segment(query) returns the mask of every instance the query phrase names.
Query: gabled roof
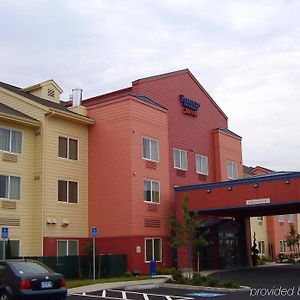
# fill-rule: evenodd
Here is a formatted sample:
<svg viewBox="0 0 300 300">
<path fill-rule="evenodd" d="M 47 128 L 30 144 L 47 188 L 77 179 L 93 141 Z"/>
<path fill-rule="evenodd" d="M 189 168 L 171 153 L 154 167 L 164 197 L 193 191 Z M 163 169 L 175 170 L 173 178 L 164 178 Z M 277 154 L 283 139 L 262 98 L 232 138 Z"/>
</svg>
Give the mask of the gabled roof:
<svg viewBox="0 0 300 300">
<path fill-rule="evenodd" d="M 23 89 L 6 83 L 0 81 L 0 88 L 2 88 L 14 93 L 18 95 L 26 98 L 32 101 L 45 107 L 45 109 L 49 109 L 50 111 L 54 111 L 62 113 L 65 115 L 72 116 L 73 119 L 77 119 L 85 122 L 92 123 L 93 123 L 92 119 L 88 118 L 90 117 L 83 116 L 74 112 L 70 110 L 65 106 L 65 102 L 60 101 L 62 102 L 59 103 L 52 101 L 47 100 L 36 96 L 24 91 Z"/>
<path fill-rule="evenodd" d="M 26 98 L 42 105 L 51 108 L 55 108 L 63 111 L 70 112 L 62 103 L 58 103 L 41 98 L 24 91 L 23 89 L 6 83 L 0 81 L 0 87 L 1 87 Z"/>
<path fill-rule="evenodd" d="M 186 68 L 187 69 L 183 69 L 175 71 L 162 74 L 138 79 L 132 82 L 132 84 L 138 84 L 139 82 L 146 81 L 158 80 L 159 79 L 168 77 L 172 76 L 176 76 L 180 74 L 188 74 L 192 79 L 198 86 L 209 99 L 217 109 L 226 119 L 227 121 L 228 117 L 226 115 L 218 105 L 204 88 L 194 76 L 190 71 L 190 70 Z"/>
<path fill-rule="evenodd" d="M 61 93 L 63 93 L 63 91 L 53 79 L 49 79 L 51 80 L 47 80 L 33 85 L 22 89 L 25 92 L 29 92 L 37 89 L 44 86 L 51 84 Z"/>
</svg>

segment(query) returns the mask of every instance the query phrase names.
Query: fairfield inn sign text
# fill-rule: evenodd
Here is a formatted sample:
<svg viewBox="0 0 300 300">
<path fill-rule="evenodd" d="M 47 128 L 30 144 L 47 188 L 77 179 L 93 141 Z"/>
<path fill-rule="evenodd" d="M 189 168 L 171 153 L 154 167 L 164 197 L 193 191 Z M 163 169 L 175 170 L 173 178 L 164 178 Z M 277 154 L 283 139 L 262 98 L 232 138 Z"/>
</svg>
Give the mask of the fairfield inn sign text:
<svg viewBox="0 0 300 300">
<path fill-rule="evenodd" d="M 179 95 L 180 101 L 183 107 L 183 113 L 189 115 L 196 117 L 197 116 L 197 112 L 200 106 L 200 104 L 199 103 L 187 98 L 183 95 L 181 93 L 180 97 Z"/>
</svg>

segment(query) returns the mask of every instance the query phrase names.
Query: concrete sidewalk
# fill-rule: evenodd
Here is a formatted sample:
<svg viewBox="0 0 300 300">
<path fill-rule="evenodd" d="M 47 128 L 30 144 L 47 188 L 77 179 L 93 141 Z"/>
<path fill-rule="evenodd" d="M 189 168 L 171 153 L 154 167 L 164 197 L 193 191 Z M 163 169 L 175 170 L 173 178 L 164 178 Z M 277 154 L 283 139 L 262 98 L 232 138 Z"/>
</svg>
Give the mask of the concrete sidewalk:
<svg viewBox="0 0 300 300">
<path fill-rule="evenodd" d="M 80 287 L 68 289 L 68 293 L 70 294 L 81 293 L 87 293 L 94 292 L 99 290 L 112 289 L 128 287 L 131 287 L 145 285 L 157 285 L 157 286 L 166 282 L 169 278 L 170 277 L 164 277 L 159 276 L 149 279 L 142 280 L 126 281 L 107 283 L 98 283 Z"/>
</svg>

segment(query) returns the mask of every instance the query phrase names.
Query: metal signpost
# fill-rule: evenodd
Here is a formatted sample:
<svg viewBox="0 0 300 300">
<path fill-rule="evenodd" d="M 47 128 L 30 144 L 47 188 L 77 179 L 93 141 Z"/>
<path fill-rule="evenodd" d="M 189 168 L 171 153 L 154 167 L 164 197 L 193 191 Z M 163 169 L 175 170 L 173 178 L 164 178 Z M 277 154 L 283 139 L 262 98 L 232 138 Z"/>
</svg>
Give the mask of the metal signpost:
<svg viewBox="0 0 300 300">
<path fill-rule="evenodd" d="M 97 227 L 92 227 L 91 234 L 92 234 L 93 242 L 93 280 L 95 280 L 96 266 L 96 245 L 95 241 L 97 236 L 97 231 L 98 233 Z"/>
<path fill-rule="evenodd" d="M 8 227 L 2 227 L 2 232 L 3 248 L 3 260 L 5 260 L 5 240 L 8 239 Z"/>
</svg>

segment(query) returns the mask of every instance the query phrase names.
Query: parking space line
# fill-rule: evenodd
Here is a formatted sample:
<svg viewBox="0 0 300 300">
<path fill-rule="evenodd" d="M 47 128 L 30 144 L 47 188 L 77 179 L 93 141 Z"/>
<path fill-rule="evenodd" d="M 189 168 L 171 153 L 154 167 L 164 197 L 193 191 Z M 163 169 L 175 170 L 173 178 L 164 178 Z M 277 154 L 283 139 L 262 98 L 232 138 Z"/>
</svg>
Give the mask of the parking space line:
<svg viewBox="0 0 300 300">
<path fill-rule="evenodd" d="M 144 300 L 149 300 L 149 298 L 147 294 L 145 293 L 143 293 Z"/>
<path fill-rule="evenodd" d="M 149 296 L 161 297 L 167 300 L 192 300 L 196 299 L 192 297 L 187 297 L 172 295 L 158 294 L 144 293 L 132 291 L 128 292 L 129 291 L 119 290 L 102 290 L 102 291 L 101 295 L 97 295 L 82 293 L 83 294 L 77 293 L 72 294 L 70 295 L 77 296 L 95 298 L 99 299 L 102 298 L 113 300 L 135 300 L 133 299 L 127 298 L 127 293 L 142 295 L 143 295 L 144 300 L 149 300 Z M 120 297 L 113 297 L 107 296 L 107 292 L 120 292 L 122 296 Z"/>
</svg>

